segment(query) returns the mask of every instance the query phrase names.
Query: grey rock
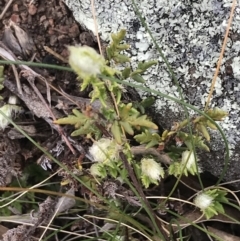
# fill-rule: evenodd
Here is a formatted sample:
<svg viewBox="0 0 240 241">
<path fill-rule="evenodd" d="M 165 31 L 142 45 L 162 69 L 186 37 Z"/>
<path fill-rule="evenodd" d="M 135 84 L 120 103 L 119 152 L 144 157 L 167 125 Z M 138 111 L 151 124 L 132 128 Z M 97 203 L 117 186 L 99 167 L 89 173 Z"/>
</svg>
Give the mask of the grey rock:
<svg viewBox="0 0 240 241">
<path fill-rule="evenodd" d="M 220 53 L 231 9 L 232 0 L 203 0 L 199 1 L 181 0 L 143 0 L 137 1 L 140 11 L 170 64 L 184 93 L 185 101 L 203 110 Z M 146 86 L 153 89 L 177 98 L 180 98 L 175 85 L 169 74 L 165 63 L 158 53 L 149 35 L 145 30 L 134 11 L 132 1 L 126 0 L 95 0 L 95 6 L 99 32 L 102 39 L 108 42 L 110 34 L 124 28 L 128 31 L 126 41 L 132 45 L 129 53 L 133 62 L 133 69 L 138 61 L 156 59 L 160 62 L 157 67 L 154 67 L 145 74 Z M 229 116 L 220 125 L 228 138 L 231 155 L 227 173 L 223 178 L 229 181 L 240 179 L 239 151 L 240 135 L 240 124 L 239 120 L 240 110 L 240 59 L 239 55 L 240 47 L 240 8 L 239 3 L 236 7 L 230 33 L 220 71 L 211 103 L 211 107 L 218 107 L 229 112 Z M 225 147 L 218 132 L 212 132 L 211 154 L 201 155 L 203 168 L 217 176 L 221 175 L 224 165 Z M 174 102 L 159 97 L 155 108 L 163 116 L 158 122 L 165 128 L 170 128 L 172 122 L 183 118 L 183 108 Z M 95 32 L 94 22 L 92 16 L 90 0 L 79 1 L 69 0 L 64 1 L 72 11 L 77 21 L 88 30 Z M 233 74 L 226 73 L 227 67 L 232 67 Z M 142 96 L 148 95 L 141 92 Z M 195 113 L 190 110 L 190 115 Z M 235 184 L 240 187 L 239 183 Z"/>
</svg>

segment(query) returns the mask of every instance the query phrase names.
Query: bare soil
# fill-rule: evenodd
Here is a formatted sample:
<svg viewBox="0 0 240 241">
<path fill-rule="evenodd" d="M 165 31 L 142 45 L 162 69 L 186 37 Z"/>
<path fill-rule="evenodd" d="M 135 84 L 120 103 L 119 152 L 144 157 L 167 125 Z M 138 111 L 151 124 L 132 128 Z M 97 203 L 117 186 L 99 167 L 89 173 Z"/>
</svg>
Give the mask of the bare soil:
<svg viewBox="0 0 240 241">
<path fill-rule="evenodd" d="M 10 96 L 18 96 L 17 104 L 22 108 L 20 112 L 14 116 L 14 122 L 18 125 L 41 146 L 71 170 L 76 170 L 84 153 L 85 140 L 76 138 L 75 140 L 68 138 L 72 130 L 58 127 L 51 123 L 53 119 L 61 117 L 70 112 L 74 104 L 52 89 L 56 88 L 72 96 L 75 101 L 85 101 L 80 97 L 87 97 L 87 93 L 79 92 L 80 88 L 75 73 L 46 68 L 16 66 L 15 74 L 11 65 L 4 65 L 5 87 L 0 93 L 2 97 L 1 106 L 7 103 Z M 4 59 L 4 51 L 8 52 L 16 60 L 29 61 L 37 63 L 55 64 L 61 66 L 67 66 L 68 53 L 67 46 L 80 44 L 98 48 L 92 34 L 83 30 L 75 21 L 70 12 L 60 0 L 43 0 L 39 1 L 21 0 L 15 0 L 7 7 L 8 0 L 1 0 L 0 5 L 0 37 L 1 59 Z M 31 186 L 55 172 L 59 168 L 27 139 L 11 125 L 0 131 L 1 138 L 0 143 L 0 187 L 11 185 L 15 186 L 14 181 L 18 180 L 23 188 Z M 27 229 L 21 227 L 13 231 L 6 233 L 6 226 L 0 226 L 0 234 L 5 234 L 2 240 L 32 240 L 30 236 L 38 236 L 37 226 L 46 221 L 46 217 L 42 217 L 34 223 L 35 228 Z M 47 204 L 38 216 L 44 216 L 55 209 L 51 205 Z M 68 178 L 68 174 L 62 170 L 58 177 L 51 179 L 58 181 Z M 29 205 L 21 204 L 21 213 L 29 213 Z M 45 198 L 41 195 L 36 195 L 33 199 L 37 202 L 42 202 Z M 70 185 L 78 190 L 78 184 L 69 182 L 66 186 L 68 190 Z M 52 186 L 47 188 L 58 192 L 60 187 Z M 21 178 L 27 174 L 27 182 L 23 185 Z M 12 211 L 8 214 L 19 214 L 18 210 Z M 16 84 L 19 77 L 20 87 Z M 1 215 L 6 215 L 6 211 L 2 211 Z M 12 225 L 6 224 L 7 228 Z M 75 98 L 77 95 L 80 100 Z"/>
</svg>

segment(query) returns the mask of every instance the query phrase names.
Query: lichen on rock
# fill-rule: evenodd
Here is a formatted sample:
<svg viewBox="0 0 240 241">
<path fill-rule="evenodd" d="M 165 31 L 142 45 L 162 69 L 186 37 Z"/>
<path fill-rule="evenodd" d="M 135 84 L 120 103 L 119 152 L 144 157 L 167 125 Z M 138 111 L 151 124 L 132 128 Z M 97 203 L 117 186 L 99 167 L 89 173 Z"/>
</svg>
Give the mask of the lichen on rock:
<svg viewBox="0 0 240 241">
<path fill-rule="evenodd" d="M 182 0 L 178 1 L 172 0 L 141 0 L 138 6 L 146 22 L 170 64 L 182 89 L 187 102 L 203 110 L 220 53 L 232 5 L 232 0 L 206 0 L 198 1 Z M 126 0 L 95 0 L 95 6 L 99 32 L 102 39 L 108 41 L 111 33 L 116 32 L 125 27 L 128 32 L 126 40 L 131 46 L 130 53 L 134 68 L 138 61 L 158 59 L 159 64 L 151 69 L 143 76 L 147 79 L 146 86 L 179 99 L 179 94 L 163 60 L 159 55 L 149 35 L 141 24 L 132 5 L 132 1 Z M 240 124 L 239 120 L 240 112 L 240 58 L 238 57 L 240 49 L 240 7 L 238 2 L 236 8 L 224 56 L 211 102 L 211 107 L 218 107 L 229 112 L 229 116 L 220 124 L 227 137 L 231 150 L 231 159 L 225 179 L 230 181 L 240 178 L 240 168 L 238 162 L 240 151 L 238 147 L 240 140 Z M 224 158 L 223 142 L 219 140 L 220 135 L 213 133 L 211 147 L 212 151 L 210 155 L 206 155 L 203 165 L 215 175 L 220 177 L 224 164 Z M 95 32 L 90 1 L 84 1 L 65 0 L 65 2 L 72 11 L 77 21 L 88 30 Z M 171 101 L 159 97 L 155 108 L 165 118 L 161 118 L 160 123 L 164 128 L 169 128 L 172 121 L 177 121 L 183 117 L 182 107 Z M 142 92 L 143 96 L 148 94 Z"/>
</svg>

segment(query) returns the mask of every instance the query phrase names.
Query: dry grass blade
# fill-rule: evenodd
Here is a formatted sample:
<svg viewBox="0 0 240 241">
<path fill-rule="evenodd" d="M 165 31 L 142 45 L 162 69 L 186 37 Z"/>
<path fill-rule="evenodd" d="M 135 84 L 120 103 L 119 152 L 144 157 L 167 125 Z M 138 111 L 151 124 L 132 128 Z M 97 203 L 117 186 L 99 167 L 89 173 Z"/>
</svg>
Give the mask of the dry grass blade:
<svg viewBox="0 0 240 241">
<path fill-rule="evenodd" d="M 2 12 L 0 16 L 0 20 L 1 20 L 6 12 L 10 6 L 12 4 L 13 0 L 8 0 L 8 2 Z"/>
<path fill-rule="evenodd" d="M 91 0 L 91 8 L 94 21 L 95 29 L 95 33 L 97 37 L 97 39 L 99 50 L 101 55 L 103 56 L 101 44 L 100 39 L 98 32 L 98 27 L 96 17 L 96 15 L 94 0 Z"/>
<path fill-rule="evenodd" d="M 230 16 L 228 23 L 227 29 L 225 34 L 224 41 L 223 43 L 221 52 L 217 66 L 212 82 L 210 89 L 209 95 L 208 95 L 205 107 L 205 111 L 206 111 L 210 102 L 210 101 L 214 88 L 217 78 L 221 64 L 221 63 L 224 53 L 227 42 L 229 31 L 232 22 L 233 14 L 233 13 L 235 9 L 236 4 L 236 0 L 233 0 Z"/>
<path fill-rule="evenodd" d="M 221 231 L 218 229 L 216 229 L 212 227 L 207 227 L 208 230 L 212 233 L 213 233 L 219 237 L 221 237 L 223 240 L 228 241 L 240 241 L 240 237 L 234 236 L 236 235 L 231 235 L 228 233 Z"/>
<path fill-rule="evenodd" d="M 49 180 L 54 176 L 60 172 L 61 170 L 60 168 L 59 170 L 48 177 L 39 183 L 38 183 L 35 185 L 29 188 L 29 190 L 32 189 L 34 189 L 41 186 L 44 183 Z M 18 195 L 20 196 L 18 196 L 7 203 L 3 205 L 0 206 L 1 209 L 13 203 L 28 192 L 28 189 L 27 191 L 23 191 L 23 192 Z M 29 216 L 30 218 L 30 215 Z"/>
<path fill-rule="evenodd" d="M 215 215 L 215 216 L 208 220 L 206 219 L 204 215 L 201 211 L 196 209 L 196 210 L 187 213 L 176 219 L 176 224 L 173 223 L 171 226 L 173 228 L 174 232 L 178 232 L 179 231 L 179 227 L 184 228 L 185 228 L 192 225 L 192 223 L 196 223 L 195 224 L 199 223 L 215 221 L 219 222 L 235 224 L 235 221 L 227 217 L 226 215 L 222 214 Z M 239 219 L 239 213 L 234 209 L 228 206 L 224 206 L 225 212 L 228 216 L 233 217 L 231 218 Z M 168 228 L 169 223 L 165 221 L 159 217 L 156 218 L 160 219 L 158 220 L 166 224 Z"/>
<path fill-rule="evenodd" d="M 84 217 L 89 218 L 95 219 L 94 218 L 97 220 L 104 220 L 106 222 L 110 222 L 118 224 L 119 222 L 119 221 L 112 219 L 98 216 L 90 215 L 84 215 Z M 130 229 L 131 230 L 136 231 L 134 232 L 141 234 L 144 238 L 145 236 L 146 240 L 152 241 L 152 239 L 147 236 L 143 233 L 129 225 L 124 223 L 125 222 L 121 222 L 121 226 L 124 226 Z"/>
<path fill-rule="evenodd" d="M 41 241 L 43 238 L 46 232 L 50 226 L 57 214 L 57 213 L 66 211 L 73 207 L 74 206 L 76 202 L 74 198 L 64 197 L 63 195 L 58 201 L 58 202 L 55 207 L 55 211 L 48 223 L 47 227 L 46 228 L 39 239 L 39 241 Z M 75 196 L 75 193 L 74 188 L 72 188 L 65 193 L 69 195 Z"/>
<path fill-rule="evenodd" d="M 47 46 L 43 46 L 44 49 L 49 53 L 64 63 L 68 63 L 68 60 L 64 59 L 61 55 L 57 53 L 49 47 Z"/>
</svg>

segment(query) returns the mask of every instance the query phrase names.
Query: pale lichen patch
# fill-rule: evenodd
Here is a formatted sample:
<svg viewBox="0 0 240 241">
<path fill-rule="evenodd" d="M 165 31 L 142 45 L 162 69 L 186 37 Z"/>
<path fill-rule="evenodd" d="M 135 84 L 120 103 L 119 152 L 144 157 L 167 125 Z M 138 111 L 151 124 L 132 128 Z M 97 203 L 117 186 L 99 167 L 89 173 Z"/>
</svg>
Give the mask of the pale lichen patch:
<svg viewBox="0 0 240 241">
<path fill-rule="evenodd" d="M 179 1 L 173 0 L 141 0 L 140 9 L 141 12 L 158 43 L 163 53 L 168 60 L 176 76 L 179 84 L 184 90 L 185 101 L 203 110 L 205 105 L 220 53 L 229 17 L 232 4 L 232 0 L 213 0 L 191 1 L 183 0 Z M 131 46 L 129 53 L 132 57 L 133 65 L 135 69 L 137 61 L 157 59 L 160 64 L 145 75 L 147 79 L 146 85 L 150 88 L 180 99 L 179 94 L 173 80 L 168 72 L 166 65 L 160 56 L 146 31 L 141 25 L 137 17 L 129 0 L 95 0 L 100 35 L 105 40 L 109 40 L 110 33 L 115 32 L 122 28 L 126 28 L 128 32 L 126 40 Z M 236 7 L 234 16 L 228 41 L 217 82 L 210 106 L 221 108 L 229 112 L 229 117 L 221 125 L 226 134 L 231 147 L 233 150 L 240 140 L 239 130 L 240 126 L 239 120 L 240 114 L 240 57 L 238 57 L 240 52 L 240 9 L 239 4 Z M 160 97 L 156 103 L 156 109 L 166 118 L 159 121 L 165 127 L 169 127 L 171 120 L 177 121 L 177 118 L 184 118 L 183 111 L 180 105 Z M 66 4 L 72 9 L 75 17 L 81 24 L 91 31 L 95 31 L 92 20 L 91 10 L 89 1 L 83 0 L 84 1 L 65 0 Z M 233 76 L 226 76 L 224 66 L 230 59 L 233 72 Z M 215 149 L 223 150 L 223 146 L 216 142 Z M 219 135 L 215 135 L 214 141 L 220 139 Z M 141 91 L 142 96 L 147 95 Z M 220 174 L 220 169 L 216 167 Z M 225 155 L 221 154 L 221 158 Z"/>
</svg>

